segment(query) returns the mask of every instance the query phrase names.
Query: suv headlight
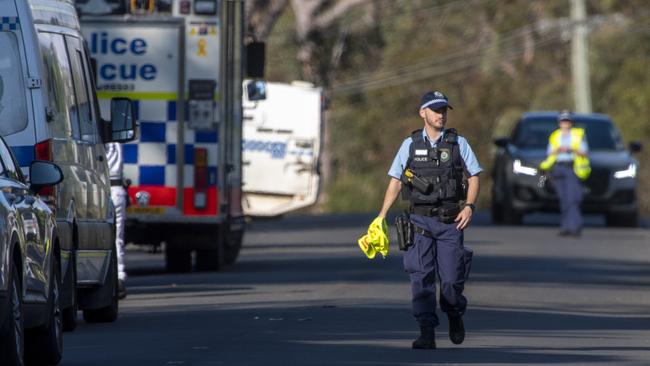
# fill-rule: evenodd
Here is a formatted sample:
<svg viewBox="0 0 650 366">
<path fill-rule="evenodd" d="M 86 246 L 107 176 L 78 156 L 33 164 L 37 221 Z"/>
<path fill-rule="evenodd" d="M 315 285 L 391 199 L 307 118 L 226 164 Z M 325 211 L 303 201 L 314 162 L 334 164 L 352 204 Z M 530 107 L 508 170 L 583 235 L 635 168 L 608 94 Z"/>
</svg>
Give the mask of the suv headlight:
<svg viewBox="0 0 650 366">
<path fill-rule="evenodd" d="M 516 174 L 522 174 L 526 175 L 533 176 L 537 175 L 538 170 L 535 168 L 522 165 L 522 164 L 521 160 L 517 159 L 513 161 L 513 172 Z"/>
<path fill-rule="evenodd" d="M 636 176 L 637 170 L 637 166 L 635 163 L 631 163 L 627 168 L 623 170 L 617 171 L 614 174 L 614 178 L 618 179 L 629 178 L 635 178 Z"/>
</svg>

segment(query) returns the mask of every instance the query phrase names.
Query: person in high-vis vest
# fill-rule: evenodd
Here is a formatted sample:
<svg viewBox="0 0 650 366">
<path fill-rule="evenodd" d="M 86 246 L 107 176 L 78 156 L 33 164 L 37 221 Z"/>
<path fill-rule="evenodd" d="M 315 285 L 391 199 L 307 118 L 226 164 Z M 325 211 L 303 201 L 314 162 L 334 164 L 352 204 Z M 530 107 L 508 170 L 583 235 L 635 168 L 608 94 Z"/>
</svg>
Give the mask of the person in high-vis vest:
<svg viewBox="0 0 650 366">
<path fill-rule="evenodd" d="M 591 172 L 588 156 L 588 147 L 584 129 L 573 127 L 573 119 L 570 113 L 564 112 L 558 116 L 559 128 L 550 134 L 547 152 L 547 157 L 540 165 L 540 169 L 550 173 L 551 182 L 557 194 L 560 206 L 561 218 L 561 224 L 560 235 L 579 237 L 583 226 L 583 220 L 580 207 L 583 197 L 581 181 L 587 180 Z"/>
</svg>

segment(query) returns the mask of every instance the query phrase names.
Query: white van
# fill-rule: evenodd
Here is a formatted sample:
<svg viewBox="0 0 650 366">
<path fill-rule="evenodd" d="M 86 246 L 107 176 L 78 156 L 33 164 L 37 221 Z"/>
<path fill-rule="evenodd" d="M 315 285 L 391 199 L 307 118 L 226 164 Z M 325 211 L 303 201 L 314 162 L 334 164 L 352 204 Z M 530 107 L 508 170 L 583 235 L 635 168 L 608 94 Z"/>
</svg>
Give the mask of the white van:
<svg viewBox="0 0 650 366">
<path fill-rule="evenodd" d="M 61 248 L 61 271 L 62 283 L 61 306 L 64 310 L 64 329 L 72 330 L 75 326 L 78 307 L 82 310 L 87 322 L 110 322 L 117 318 L 117 269 L 116 265 L 114 211 L 110 197 L 110 181 L 103 143 L 111 141 L 124 142 L 135 138 L 135 116 L 132 104 L 128 99 L 112 100 L 111 113 L 114 120 L 106 122 L 101 119 L 93 82 L 93 72 L 79 28 L 79 23 L 72 0 L 0 0 L 0 47 L 3 55 L 0 59 L 0 133 L 11 147 L 24 173 L 33 160 L 45 160 L 55 162 L 62 170 L 65 179 L 58 186 L 41 191 L 40 195 L 55 210 Z"/>
</svg>

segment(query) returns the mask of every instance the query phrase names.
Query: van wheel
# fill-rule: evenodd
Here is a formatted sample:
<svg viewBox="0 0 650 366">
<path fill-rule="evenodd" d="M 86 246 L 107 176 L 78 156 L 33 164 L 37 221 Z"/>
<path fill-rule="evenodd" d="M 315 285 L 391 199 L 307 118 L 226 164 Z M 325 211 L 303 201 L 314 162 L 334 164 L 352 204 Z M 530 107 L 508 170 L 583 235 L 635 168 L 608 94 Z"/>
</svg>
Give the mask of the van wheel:
<svg viewBox="0 0 650 366">
<path fill-rule="evenodd" d="M 71 274 L 71 278 L 72 292 L 73 302 L 71 306 L 67 308 L 63 309 L 63 331 L 72 331 L 76 328 L 78 316 L 78 300 L 76 283 L 77 281 L 76 256 L 73 250 L 70 255 Z"/>
<path fill-rule="evenodd" d="M 0 354 L 2 355 L 3 361 L 12 366 L 24 366 L 24 326 L 21 284 L 21 279 L 19 271 L 15 263 L 12 262 L 11 272 L 11 277 L 7 294 L 8 311 L 2 315 L 2 319 L 0 319 L 0 323 L 5 325 L 0 334 Z"/>
<path fill-rule="evenodd" d="M 166 268 L 167 272 L 174 273 L 183 273 L 190 272 L 192 268 L 192 264 L 191 251 L 187 249 L 183 248 L 179 248 L 174 245 L 174 243 L 167 242 L 165 246 L 165 256 Z"/>
<path fill-rule="evenodd" d="M 83 318 L 88 323 L 108 323 L 113 322 L 117 319 L 119 311 L 118 296 L 118 289 L 119 283 L 118 279 L 117 262 L 116 251 L 112 250 L 112 270 L 110 274 L 110 280 L 103 286 L 111 286 L 112 291 L 111 294 L 111 302 L 109 306 L 97 309 L 83 309 Z"/>
<path fill-rule="evenodd" d="M 58 364 L 62 357 L 63 349 L 63 328 L 62 330 L 63 319 L 62 310 L 60 306 L 60 268 L 57 260 L 53 257 L 52 266 L 52 273 L 50 277 L 48 305 L 48 315 L 46 324 L 30 332 L 26 346 L 26 351 L 27 363 L 32 364 Z"/>
</svg>

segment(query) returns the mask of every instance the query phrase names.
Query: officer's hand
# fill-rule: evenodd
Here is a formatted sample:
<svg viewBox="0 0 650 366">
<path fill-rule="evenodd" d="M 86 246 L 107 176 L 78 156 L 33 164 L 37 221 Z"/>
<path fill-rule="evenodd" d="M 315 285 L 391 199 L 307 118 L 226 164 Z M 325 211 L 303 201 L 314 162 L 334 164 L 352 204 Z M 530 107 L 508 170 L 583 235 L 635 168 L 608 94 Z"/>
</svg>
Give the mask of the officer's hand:
<svg viewBox="0 0 650 366">
<path fill-rule="evenodd" d="M 462 230 L 468 226 L 471 220 L 472 215 L 473 211 L 472 210 L 469 206 L 465 206 L 458 215 L 455 220 L 455 222 L 458 222 L 457 228 L 458 230 Z"/>
</svg>

